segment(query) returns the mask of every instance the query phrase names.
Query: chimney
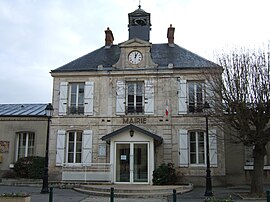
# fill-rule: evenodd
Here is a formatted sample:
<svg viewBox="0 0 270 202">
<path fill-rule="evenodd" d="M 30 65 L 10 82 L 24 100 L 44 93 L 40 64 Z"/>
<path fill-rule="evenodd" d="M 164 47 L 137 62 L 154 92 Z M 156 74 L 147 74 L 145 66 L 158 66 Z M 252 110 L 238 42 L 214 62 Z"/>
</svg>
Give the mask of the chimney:
<svg viewBox="0 0 270 202">
<path fill-rule="evenodd" d="M 168 41 L 168 45 L 173 47 L 174 45 L 174 34 L 175 28 L 171 26 L 173 25 L 171 23 L 169 29 L 168 27 L 167 35 Z"/>
<path fill-rule="evenodd" d="M 109 46 L 113 45 L 113 43 L 114 39 L 113 34 L 109 27 L 108 27 L 106 31 L 105 29 L 105 46 L 107 47 L 111 47 Z"/>
</svg>

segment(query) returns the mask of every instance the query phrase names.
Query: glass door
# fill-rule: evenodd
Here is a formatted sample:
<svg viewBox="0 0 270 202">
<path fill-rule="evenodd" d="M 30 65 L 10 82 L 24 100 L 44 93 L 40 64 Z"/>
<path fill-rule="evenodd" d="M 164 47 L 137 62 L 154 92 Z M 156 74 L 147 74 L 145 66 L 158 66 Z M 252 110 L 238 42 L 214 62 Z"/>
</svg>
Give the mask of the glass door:
<svg viewBox="0 0 270 202">
<path fill-rule="evenodd" d="M 133 181 L 136 182 L 148 182 L 148 144 L 146 143 L 134 143 L 134 166 L 133 173 L 134 171 L 133 177 Z"/>
<path fill-rule="evenodd" d="M 120 143 L 122 144 L 116 144 L 116 181 L 119 182 L 130 182 L 130 144 L 124 144 Z"/>
<path fill-rule="evenodd" d="M 146 142 L 144 143 L 116 143 L 116 182 L 138 183 L 148 183 L 149 179 L 149 156 L 148 145 L 150 145 Z"/>
</svg>

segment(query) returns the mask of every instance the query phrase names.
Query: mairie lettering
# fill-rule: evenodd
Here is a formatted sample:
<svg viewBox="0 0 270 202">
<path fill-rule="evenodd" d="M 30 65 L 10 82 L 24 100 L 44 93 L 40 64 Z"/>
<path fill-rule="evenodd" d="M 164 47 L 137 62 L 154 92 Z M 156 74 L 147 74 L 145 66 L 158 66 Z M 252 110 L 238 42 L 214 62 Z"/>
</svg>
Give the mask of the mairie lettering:
<svg viewBox="0 0 270 202">
<path fill-rule="evenodd" d="M 144 117 L 133 117 L 129 118 L 123 118 L 123 124 L 146 124 L 146 118 Z"/>
</svg>

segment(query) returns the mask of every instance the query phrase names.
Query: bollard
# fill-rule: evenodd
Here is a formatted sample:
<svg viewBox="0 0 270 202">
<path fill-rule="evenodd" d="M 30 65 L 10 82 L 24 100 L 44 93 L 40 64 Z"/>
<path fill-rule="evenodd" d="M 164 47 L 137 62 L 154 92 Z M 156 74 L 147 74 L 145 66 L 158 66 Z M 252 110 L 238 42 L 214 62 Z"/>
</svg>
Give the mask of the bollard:
<svg viewBox="0 0 270 202">
<path fill-rule="evenodd" d="M 267 190 L 266 194 L 267 192 L 267 202 L 270 202 L 270 190 Z"/>
<path fill-rule="evenodd" d="M 176 191 L 177 190 L 173 189 L 173 202 L 176 202 Z"/>
<path fill-rule="evenodd" d="M 53 187 L 50 187 L 49 196 L 49 202 L 53 202 Z"/>
<path fill-rule="evenodd" d="M 110 200 L 110 202 L 114 202 L 114 189 L 115 188 L 111 187 Z"/>
</svg>

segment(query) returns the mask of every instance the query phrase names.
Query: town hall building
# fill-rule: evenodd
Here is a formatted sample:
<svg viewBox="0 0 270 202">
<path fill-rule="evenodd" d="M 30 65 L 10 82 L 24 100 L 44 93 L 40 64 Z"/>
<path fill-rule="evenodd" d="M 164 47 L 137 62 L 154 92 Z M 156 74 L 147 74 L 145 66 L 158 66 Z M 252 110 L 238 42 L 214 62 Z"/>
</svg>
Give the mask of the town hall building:
<svg viewBox="0 0 270 202">
<path fill-rule="evenodd" d="M 249 184 L 254 162 L 252 147 L 246 147 L 242 144 L 234 144 L 228 140 L 228 135 L 223 132 L 214 120 L 214 103 L 212 98 L 211 81 L 207 75 L 214 70 L 222 71 L 222 67 L 174 43 L 175 34 L 175 28 L 170 24 L 167 30 L 167 34 L 164 38 L 165 43 L 157 44 L 151 43 L 151 16 L 140 7 L 134 11 L 128 14 L 128 38 L 115 45 L 113 33 L 109 28 L 105 28 L 105 45 L 71 62 L 51 71 L 53 79 L 53 92 L 52 105 L 54 109 L 52 117 L 47 117 L 45 113 L 47 104 L 0 104 L 0 173 L 1 179 L 9 176 L 19 158 L 31 156 L 45 156 L 49 150 L 49 180 L 56 182 L 104 182 L 118 184 L 152 184 L 153 171 L 163 164 L 172 163 L 178 174 L 183 176 L 185 182 L 190 182 L 196 185 L 205 185 L 206 169 L 210 167 L 213 185 L 230 185 Z M 266 146 L 267 152 L 264 161 L 264 183 L 270 183 L 270 144 Z M 45 148 L 47 137 L 49 137 L 49 149 Z M 210 107 L 211 114 L 206 113 L 206 106 Z"/>
<path fill-rule="evenodd" d="M 52 119 L 49 146 L 50 156 L 49 168 L 51 178 L 62 180 L 107 181 L 114 183 L 141 184 L 152 184 L 152 176 L 154 169 L 163 163 L 173 163 L 175 168 L 191 181 L 204 184 L 205 180 L 206 156 L 206 134 L 204 106 L 205 102 L 211 103 L 207 90 L 207 81 L 203 76 L 202 72 L 214 68 L 218 68 L 218 65 L 191 52 L 174 43 L 174 35 L 175 29 L 171 24 L 167 31 L 167 42 L 162 44 L 153 44 L 150 37 L 151 23 L 150 13 L 145 12 L 140 5 L 137 10 L 128 14 L 128 26 L 129 38 L 119 44 L 113 44 L 114 37 L 112 32 L 108 27 L 105 31 L 105 45 L 100 48 L 69 63 L 51 71 L 53 79 L 53 98 L 54 114 Z M 219 179 L 225 176 L 225 164 L 223 132 L 209 120 L 210 163 L 215 184 L 219 184 Z"/>
</svg>

